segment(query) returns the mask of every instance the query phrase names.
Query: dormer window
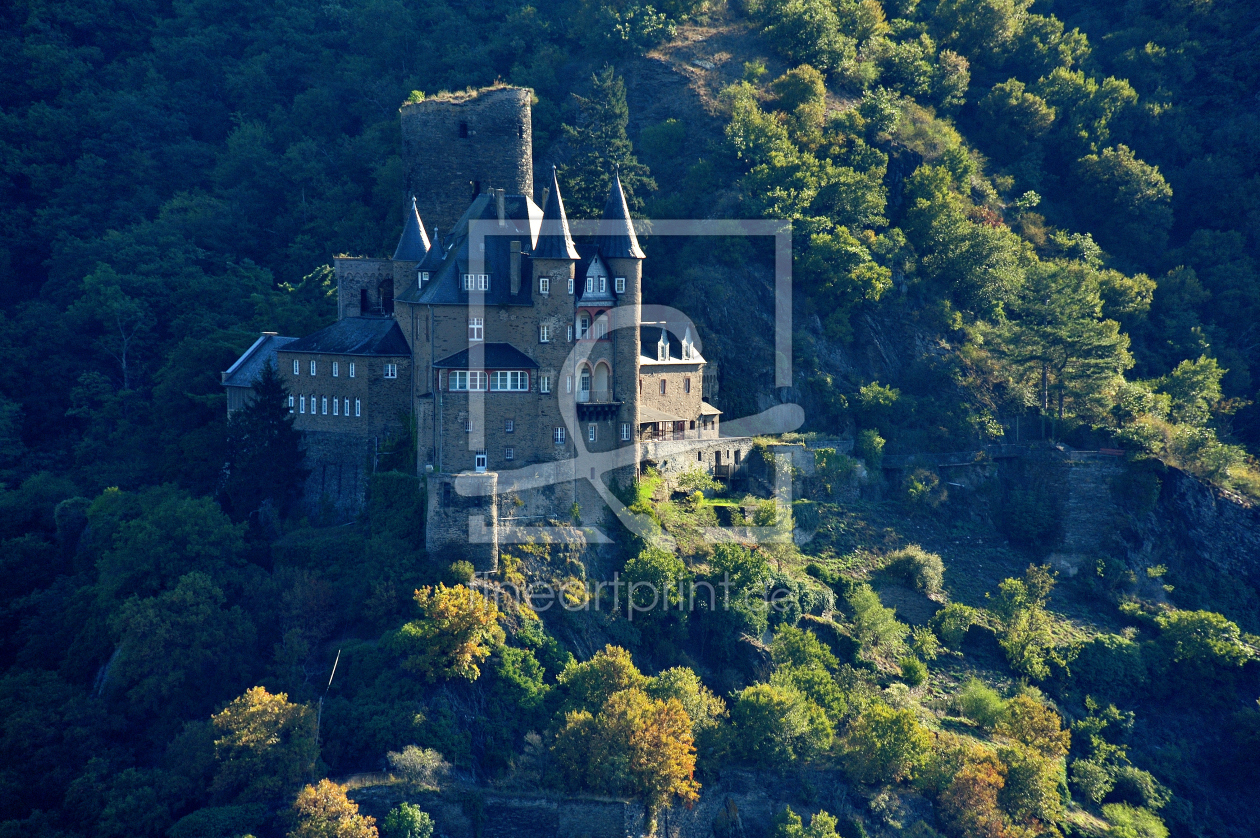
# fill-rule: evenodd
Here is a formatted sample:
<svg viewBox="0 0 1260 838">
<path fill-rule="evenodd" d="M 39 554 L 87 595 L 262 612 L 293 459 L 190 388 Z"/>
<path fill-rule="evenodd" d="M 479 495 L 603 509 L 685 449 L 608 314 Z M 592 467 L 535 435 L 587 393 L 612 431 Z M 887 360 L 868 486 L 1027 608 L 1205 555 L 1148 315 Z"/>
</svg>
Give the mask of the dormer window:
<svg viewBox="0 0 1260 838">
<path fill-rule="evenodd" d="M 607 289 L 607 278 L 603 276 L 598 277 L 599 289 L 599 293 L 606 293 Z"/>
<path fill-rule="evenodd" d="M 669 348 L 668 339 L 663 329 L 657 345 L 657 360 L 662 362 L 669 360 Z"/>
<path fill-rule="evenodd" d="M 586 282 L 585 290 L 588 294 L 594 292 L 594 286 L 595 278 L 588 276 Z"/>
<path fill-rule="evenodd" d="M 463 290 L 470 291 L 474 289 L 474 284 L 475 278 L 473 274 L 463 274 Z"/>
<path fill-rule="evenodd" d="M 681 345 L 682 359 L 688 361 L 692 359 L 693 345 L 689 328 L 688 328 L 684 335 Z"/>
<path fill-rule="evenodd" d="M 429 280 L 429 271 L 418 271 L 418 286 L 422 288 L 425 282 Z"/>
</svg>

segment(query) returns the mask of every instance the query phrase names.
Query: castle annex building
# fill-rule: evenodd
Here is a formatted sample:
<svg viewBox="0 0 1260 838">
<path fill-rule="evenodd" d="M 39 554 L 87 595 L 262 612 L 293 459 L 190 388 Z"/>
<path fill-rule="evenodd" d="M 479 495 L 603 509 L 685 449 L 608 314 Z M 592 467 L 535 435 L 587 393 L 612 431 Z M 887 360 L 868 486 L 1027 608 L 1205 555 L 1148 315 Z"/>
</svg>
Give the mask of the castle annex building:
<svg viewBox="0 0 1260 838">
<path fill-rule="evenodd" d="M 718 440 L 720 412 L 704 399 L 705 362 L 688 327 L 678 334 L 667 323 L 643 322 L 641 292 L 645 256 L 637 239 L 619 179 L 614 176 L 596 238 L 579 244 L 572 236 L 555 170 L 534 202 L 529 90 L 494 88 L 402 107 L 408 186 L 413 196 L 393 258 L 337 257 L 338 321 L 313 334 L 297 339 L 266 333 L 223 375 L 231 412 L 244 404 L 257 374 L 267 362 L 275 364 L 291 394 L 289 407 L 307 443 L 309 502 L 330 502 L 346 512 L 357 508 L 382 445 L 415 429 L 418 472 L 430 474 L 430 520 L 440 516 L 442 499 L 458 506 L 449 489 L 434 491 L 450 474 L 492 474 L 552 462 L 562 479 L 513 502 L 518 518 L 566 515 L 572 504 L 598 509 L 598 496 L 578 485 L 598 476 L 565 472 L 579 440 L 587 453 L 634 448 L 628 476 L 666 440 Z M 720 444 L 685 456 L 710 472 L 723 465 Z M 471 498 L 497 520 L 497 501 Z"/>
</svg>

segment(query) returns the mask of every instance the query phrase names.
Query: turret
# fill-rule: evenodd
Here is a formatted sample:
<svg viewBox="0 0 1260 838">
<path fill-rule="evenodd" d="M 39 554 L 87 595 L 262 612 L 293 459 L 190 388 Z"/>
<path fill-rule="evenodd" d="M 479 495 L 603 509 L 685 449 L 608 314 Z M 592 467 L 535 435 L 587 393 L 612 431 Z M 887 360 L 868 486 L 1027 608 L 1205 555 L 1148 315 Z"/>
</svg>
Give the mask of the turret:
<svg viewBox="0 0 1260 838">
<path fill-rule="evenodd" d="M 637 443 L 639 427 L 639 370 L 640 366 L 639 325 L 642 320 L 641 306 L 642 264 L 645 256 L 637 240 L 624 191 L 618 173 L 614 172 L 612 184 L 600 223 L 596 242 L 599 253 L 608 266 L 618 309 L 624 313 L 629 307 L 633 327 L 621 328 L 614 333 L 614 399 L 623 403 L 617 419 L 618 442 L 622 445 Z M 623 440 L 621 428 L 628 424 L 630 441 Z"/>
</svg>

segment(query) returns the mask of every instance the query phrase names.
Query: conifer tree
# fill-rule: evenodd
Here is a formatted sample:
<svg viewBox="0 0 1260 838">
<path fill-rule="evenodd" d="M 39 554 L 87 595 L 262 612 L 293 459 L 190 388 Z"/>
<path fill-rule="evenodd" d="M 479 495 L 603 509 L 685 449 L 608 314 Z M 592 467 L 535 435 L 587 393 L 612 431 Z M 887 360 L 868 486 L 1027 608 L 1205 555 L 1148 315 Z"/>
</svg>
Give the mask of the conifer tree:
<svg viewBox="0 0 1260 838">
<path fill-rule="evenodd" d="M 572 154 L 559 173 L 565 192 L 565 200 L 570 218 L 597 218 L 602 211 L 611 187 L 613 170 L 617 168 L 631 211 L 642 210 L 644 195 L 658 188 L 647 166 L 638 161 L 627 133 L 629 114 L 624 81 L 609 64 L 592 77 L 593 91 L 590 97 L 575 96 L 579 105 L 576 125 L 563 124 L 564 135 Z"/>
<path fill-rule="evenodd" d="M 289 392 L 270 362 L 253 386 L 253 401 L 230 417 L 228 425 L 228 461 L 225 466 L 220 501 L 235 520 L 249 520 L 254 526 L 261 523 L 268 508 L 275 514 L 286 515 L 296 503 L 308 472 L 303 465 L 304 454 L 300 433 L 293 426 L 293 417 L 288 408 Z"/>
</svg>

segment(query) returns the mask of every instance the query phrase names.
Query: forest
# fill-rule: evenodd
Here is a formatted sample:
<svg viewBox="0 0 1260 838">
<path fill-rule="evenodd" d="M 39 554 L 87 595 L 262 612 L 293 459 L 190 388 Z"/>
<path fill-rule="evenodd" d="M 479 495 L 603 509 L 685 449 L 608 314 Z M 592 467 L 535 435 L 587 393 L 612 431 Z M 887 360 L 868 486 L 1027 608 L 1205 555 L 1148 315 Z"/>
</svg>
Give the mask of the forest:
<svg viewBox="0 0 1260 838">
<path fill-rule="evenodd" d="M 1260 496 L 1260 8 L 1246 0 L 1153 0 L 1109 5 L 1070 0 L 438 0 L 228 1 L 18 0 L 0 11 L 0 678 L 0 836 L 346 838 L 495 834 L 487 794 L 631 800 L 657 835 L 743 775 L 785 791 L 765 827 L 731 802 L 703 829 L 717 837 L 1240 836 L 1260 833 L 1260 569 L 1223 571 L 1186 549 L 1166 561 L 1135 550 L 1168 513 L 1169 487 L 1191 485 L 1248 511 Z M 276 378 L 264 377 L 253 406 L 228 421 L 219 376 L 263 330 L 303 336 L 335 320 L 334 255 L 392 253 L 404 203 L 398 108 L 405 101 L 501 82 L 532 88 L 535 161 L 559 164 L 571 218 L 594 217 L 617 164 L 635 212 L 649 218 L 763 217 L 793 222 L 794 399 L 808 420 L 794 440 L 851 439 L 850 454 L 821 446 L 791 508 L 697 472 L 644 477 L 616 491 L 662 538 L 620 532 L 607 549 L 540 543 L 506 549 L 492 579 L 424 548 L 424 481 L 405 437 L 382 453 L 362 515 L 346 523 L 295 502 L 303 455 Z M 733 417 L 754 412 L 772 377 L 771 348 L 731 303 L 758 293 L 766 253 L 744 242 L 714 251 L 723 272 L 696 271 L 708 245 L 646 238 L 645 300 L 688 310 L 722 372 L 720 407 Z M 1081 572 L 1063 573 L 1051 557 L 1067 526 L 1062 485 L 1033 467 L 972 492 L 931 465 L 928 455 L 1015 441 L 1124 452 L 1109 490 L 1119 514 Z M 717 92 L 703 114 L 644 123 L 625 79 L 688 38 L 725 33 L 746 46 L 704 74 Z M 667 591 L 677 609 L 614 612 L 587 583 L 614 576 Z M 717 524 L 780 528 L 784 536 L 756 546 L 714 543 L 703 534 Z M 550 610 L 497 596 L 511 585 L 583 591 Z M 726 582 L 734 605 L 682 609 L 684 586 Z M 876 375 L 866 360 L 877 342 L 906 362 Z M 889 479 L 884 459 L 919 457 L 922 463 Z M 769 469 L 771 440 L 758 440 L 757 461 Z"/>
</svg>

